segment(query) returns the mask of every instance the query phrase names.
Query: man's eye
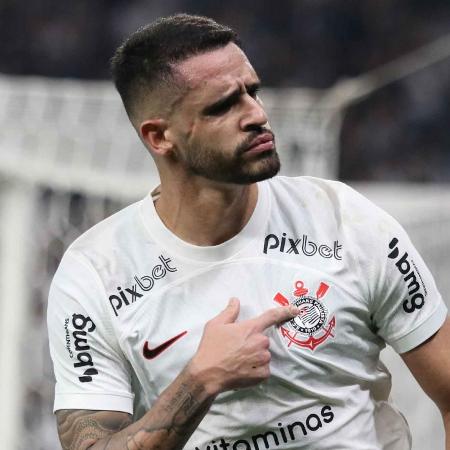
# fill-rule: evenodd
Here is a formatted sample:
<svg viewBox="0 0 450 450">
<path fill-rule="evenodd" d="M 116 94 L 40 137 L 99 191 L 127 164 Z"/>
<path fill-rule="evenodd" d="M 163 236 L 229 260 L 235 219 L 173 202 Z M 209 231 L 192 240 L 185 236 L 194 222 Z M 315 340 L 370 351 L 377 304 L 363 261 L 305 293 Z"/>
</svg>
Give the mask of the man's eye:
<svg viewBox="0 0 450 450">
<path fill-rule="evenodd" d="M 247 92 L 252 98 L 257 98 L 258 94 L 258 93 L 260 90 L 260 88 L 258 87 L 251 87 L 253 88 L 249 88 Z"/>
<path fill-rule="evenodd" d="M 212 115 L 215 116 L 220 115 L 225 113 L 232 107 L 232 103 L 231 102 L 227 102 L 220 105 L 218 105 L 213 108 L 209 111 L 208 110 L 208 115 Z"/>
</svg>

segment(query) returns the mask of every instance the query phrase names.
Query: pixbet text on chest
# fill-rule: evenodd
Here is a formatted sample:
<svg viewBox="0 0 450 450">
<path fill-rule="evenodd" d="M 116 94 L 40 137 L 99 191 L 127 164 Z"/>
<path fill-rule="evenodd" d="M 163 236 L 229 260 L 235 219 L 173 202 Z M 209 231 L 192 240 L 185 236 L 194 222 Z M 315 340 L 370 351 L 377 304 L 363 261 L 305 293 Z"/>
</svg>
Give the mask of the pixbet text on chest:
<svg viewBox="0 0 450 450">
<path fill-rule="evenodd" d="M 333 258 L 337 260 L 343 259 L 340 253 L 342 246 L 336 239 L 333 244 L 333 248 L 325 244 L 318 244 L 310 239 L 305 233 L 301 238 L 292 238 L 287 236 L 286 233 L 282 233 L 282 238 L 274 234 L 268 234 L 265 238 L 263 251 L 266 255 L 271 250 L 278 249 L 279 252 L 283 253 L 310 256 L 317 254 L 326 259 Z"/>
<path fill-rule="evenodd" d="M 165 258 L 162 254 L 158 257 L 162 264 L 156 264 L 151 271 L 151 275 L 138 276 L 134 276 L 134 280 L 137 284 L 133 284 L 129 287 L 123 288 L 121 286 L 117 287 L 118 294 L 109 295 L 109 301 L 116 317 L 119 315 L 119 311 L 124 305 L 127 306 L 143 296 L 143 292 L 149 291 L 155 286 L 155 281 L 164 278 L 168 272 L 176 272 L 177 268 L 170 266 L 171 260 L 170 258 Z"/>
</svg>

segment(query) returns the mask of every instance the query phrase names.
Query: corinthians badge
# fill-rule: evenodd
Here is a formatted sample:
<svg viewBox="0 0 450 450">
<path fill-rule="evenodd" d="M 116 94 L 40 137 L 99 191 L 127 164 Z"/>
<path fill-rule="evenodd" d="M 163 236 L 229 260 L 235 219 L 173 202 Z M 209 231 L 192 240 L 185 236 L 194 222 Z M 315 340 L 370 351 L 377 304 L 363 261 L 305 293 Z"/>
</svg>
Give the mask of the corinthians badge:
<svg viewBox="0 0 450 450">
<path fill-rule="evenodd" d="M 330 336 L 334 337 L 333 331 L 335 327 L 336 321 L 334 316 L 328 321 L 329 311 L 320 299 L 326 296 L 330 286 L 323 282 L 321 282 L 315 294 L 315 297 L 308 295 L 310 289 L 304 288 L 304 281 L 296 281 L 293 294 L 295 298 L 291 303 L 299 308 L 300 312 L 296 317 L 280 327 L 281 334 L 288 342 L 288 347 L 293 344 L 302 347 L 306 347 L 313 351 L 318 346 L 326 341 Z M 289 300 L 280 293 L 277 293 L 273 299 L 283 306 L 290 304 Z"/>
</svg>

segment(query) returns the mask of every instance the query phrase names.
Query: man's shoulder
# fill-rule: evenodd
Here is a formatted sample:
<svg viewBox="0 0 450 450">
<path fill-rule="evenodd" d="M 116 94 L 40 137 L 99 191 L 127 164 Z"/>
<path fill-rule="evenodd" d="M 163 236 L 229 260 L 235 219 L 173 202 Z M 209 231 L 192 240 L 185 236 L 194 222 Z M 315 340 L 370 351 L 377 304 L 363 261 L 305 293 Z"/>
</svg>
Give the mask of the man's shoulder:
<svg viewBox="0 0 450 450">
<path fill-rule="evenodd" d="M 139 236 L 140 226 L 139 212 L 143 199 L 125 207 L 108 217 L 102 220 L 87 230 L 74 240 L 66 252 L 86 254 L 111 251 L 119 245 L 126 247 L 129 241 Z"/>
<path fill-rule="evenodd" d="M 364 226 L 368 223 L 392 221 L 392 217 L 355 189 L 344 182 L 309 176 L 290 177 L 286 176 L 278 176 L 270 180 L 270 187 L 275 203 L 281 204 L 284 209 L 294 208 L 298 210 L 303 207 L 310 212 L 317 218 L 331 217 L 348 226 Z"/>
<path fill-rule="evenodd" d="M 295 189 L 326 190 L 331 190 L 335 191 L 351 189 L 347 184 L 341 181 L 334 180 L 317 177 L 302 175 L 304 176 L 291 176 L 279 175 L 269 180 L 268 180 L 274 189 L 288 188 Z"/>
<path fill-rule="evenodd" d="M 289 176 L 282 176 L 280 175 L 270 180 L 271 190 L 276 193 L 308 198 L 329 198 L 332 202 L 343 201 L 349 198 L 357 199 L 363 202 L 368 200 L 351 187 L 344 182 L 316 177 L 308 176 L 299 176 L 295 177 Z"/>
</svg>

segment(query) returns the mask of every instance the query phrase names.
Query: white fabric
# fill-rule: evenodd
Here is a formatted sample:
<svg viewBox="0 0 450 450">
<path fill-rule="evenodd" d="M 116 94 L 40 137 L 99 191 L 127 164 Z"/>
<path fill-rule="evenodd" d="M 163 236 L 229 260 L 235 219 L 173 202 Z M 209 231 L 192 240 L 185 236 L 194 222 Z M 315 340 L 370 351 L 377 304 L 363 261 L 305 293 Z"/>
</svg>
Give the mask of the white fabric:
<svg viewBox="0 0 450 450">
<path fill-rule="evenodd" d="M 267 330 L 272 345 L 271 379 L 255 387 L 221 394 L 185 447 L 192 450 L 245 449 L 256 450 L 266 448 L 328 450 L 402 450 L 411 448 L 408 427 L 402 416 L 387 401 L 390 388 L 390 376 L 379 360 L 379 354 L 386 342 L 400 353 L 414 348 L 436 332 L 445 320 L 446 310 L 432 277 L 401 227 L 389 216 L 344 184 L 307 177 L 293 178 L 277 177 L 258 184 L 258 202 L 250 221 L 238 235 L 223 244 L 212 247 L 197 247 L 184 242 L 172 234 L 159 219 L 150 195 L 98 224 L 73 243 L 66 253 L 55 276 L 50 292 L 48 318 L 51 351 L 57 379 L 55 409 L 97 409 L 127 411 L 139 417 L 152 406 L 164 388 L 170 384 L 196 351 L 205 322 L 219 313 L 233 296 L 241 300 L 240 320 L 244 320 L 286 301 L 295 302 L 303 309 L 301 315 L 290 323 Z M 155 358 L 144 358 L 144 344 L 151 350 L 175 337 L 179 337 Z"/>
</svg>

